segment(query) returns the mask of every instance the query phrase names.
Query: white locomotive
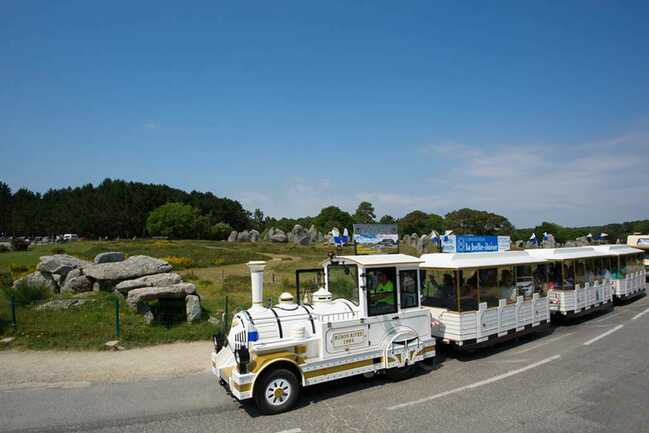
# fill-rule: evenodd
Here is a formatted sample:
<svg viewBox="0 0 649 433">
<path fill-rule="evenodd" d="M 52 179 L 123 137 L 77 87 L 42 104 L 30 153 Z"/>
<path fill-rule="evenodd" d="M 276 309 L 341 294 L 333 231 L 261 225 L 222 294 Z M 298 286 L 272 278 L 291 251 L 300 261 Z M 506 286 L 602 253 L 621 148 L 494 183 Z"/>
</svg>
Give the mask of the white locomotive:
<svg viewBox="0 0 649 433">
<path fill-rule="evenodd" d="M 323 263 L 324 286 L 312 293 L 304 293 L 306 302 L 299 303 L 300 289 L 298 281 L 297 302 L 290 293 L 282 293 L 279 304 L 268 308 L 263 306 L 263 273 L 266 262 L 249 262 L 252 284 L 252 307 L 235 315 L 229 334 L 223 343 L 215 339 L 215 349 L 211 356 L 212 372 L 237 400 L 254 399 L 260 411 L 267 414 L 282 412 L 289 409 L 296 403 L 301 387 L 355 375 L 382 372 L 398 377 L 407 375 L 415 363 L 435 356 L 435 340 L 431 333 L 431 316 L 429 311 L 420 305 L 419 259 L 402 253 L 360 256 L 333 256 Z"/>
</svg>

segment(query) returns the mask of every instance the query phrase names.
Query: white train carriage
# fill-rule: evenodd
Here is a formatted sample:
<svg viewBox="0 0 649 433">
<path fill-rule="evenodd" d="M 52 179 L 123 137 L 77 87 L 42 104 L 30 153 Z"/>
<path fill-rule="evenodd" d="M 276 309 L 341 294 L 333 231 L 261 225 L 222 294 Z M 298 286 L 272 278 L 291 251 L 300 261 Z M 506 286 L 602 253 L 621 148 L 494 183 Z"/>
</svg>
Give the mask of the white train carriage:
<svg viewBox="0 0 649 433">
<path fill-rule="evenodd" d="M 576 316 L 590 313 L 594 311 L 612 307 L 612 292 L 610 281 L 610 263 L 608 254 L 590 247 L 577 247 L 573 248 L 537 249 L 526 250 L 530 255 L 547 260 L 548 280 L 547 293 L 551 314 L 565 316 Z"/>
<path fill-rule="evenodd" d="M 548 327 L 550 322 L 549 304 L 545 292 L 547 282 L 546 265 L 544 258 L 536 258 L 523 251 L 506 251 L 492 253 L 426 254 L 421 257 L 424 261 L 420 266 L 422 282 L 422 303 L 440 323 L 433 328 L 433 334 L 444 342 L 463 348 L 475 348 L 511 338 Z"/>
<path fill-rule="evenodd" d="M 211 356 L 212 371 L 237 400 L 253 399 L 262 413 L 277 413 L 287 410 L 295 404 L 301 387 L 355 375 L 382 372 L 397 376 L 406 375 L 415 363 L 435 356 L 435 340 L 431 333 L 431 317 L 429 311 L 420 306 L 419 274 L 418 269 L 420 259 L 402 254 L 393 255 L 343 256 L 333 257 L 323 263 L 324 287 L 305 295 L 311 303 L 298 304 L 288 292 L 281 295 L 279 304 L 269 308 L 262 306 L 264 262 L 250 262 L 252 285 L 252 307 L 235 315 L 229 334 L 223 344 L 215 338 L 215 349 Z"/>
<path fill-rule="evenodd" d="M 646 291 L 646 271 L 642 261 L 643 259 L 643 251 L 626 245 L 601 245 L 599 246 L 594 246 L 594 250 L 608 254 L 610 262 L 610 281 L 613 295 L 616 300 L 624 300 L 634 298 L 643 295 Z"/>
</svg>

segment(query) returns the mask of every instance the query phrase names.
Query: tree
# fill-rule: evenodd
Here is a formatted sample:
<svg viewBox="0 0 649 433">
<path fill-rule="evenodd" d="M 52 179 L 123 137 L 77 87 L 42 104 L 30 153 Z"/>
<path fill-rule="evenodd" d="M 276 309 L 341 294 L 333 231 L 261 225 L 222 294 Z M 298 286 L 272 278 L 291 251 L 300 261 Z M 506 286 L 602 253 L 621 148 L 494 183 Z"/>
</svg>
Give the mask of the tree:
<svg viewBox="0 0 649 433">
<path fill-rule="evenodd" d="M 347 228 L 351 230 L 354 223 L 354 218 L 348 213 L 335 206 L 328 206 L 330 207 L 323 208 L 319 214 L 313 219 L 313 224 L 321 231 L 326 232 L 330 231 L 333 227 L 337 227 L 342 233 L 343 228 Z"/>
<path fill-rule="evenodd" d="M 464 208 L 449 213 L 445 216 L 446 228 L 452 230 L 458 234 L 493 235 L 511 235 L 514 229 L 513 225 L 509 221 L 506 217 L 493 213 L 466 208 Z"/>
<path fill-rule="evenodd" d="M 216 240 L 226 240 L 233 229 L 230 225 L 226 223 L 220 222 L 210 227 L 209 234 L 209 238 Z"/>
<path fill-rule="evenodd" d="M 434 230 L 439 233 L 443 233 L 445 229 L 446 225 L 445 219 L 441 216 L 436 214 L 429 214 L 428 217 L 430 227 L 430 231 Z"/>
<path fill-rule="evenodd" d="M 149 215 L 146 223 L 147 231 L 152 235 L 166 236 L 170 238 L 181 239 L 192 239 L 201 238 L 205 233 L 207 221 L 206 218 L 200 215 L 200 211 L 192 206 L 180 203 L 167 203 L 152 211 Z"/>
<path fill-rule="evenodd" d="M 402 235 L 415 233 L 420 234 L 429 233 L 431 229 L 429 222 L 429 217 L 424 211 L 416 210 L 409 213 L 399 220 L 399 231 Z"/>
<path fill-rule="evenodd" d="M 375 210 L 372 204 L 366 201 L 362 201 L 359 205 L 354 215 L 354 220 L 359 224 L 371 224 L 375 222 L 376 215 L 375 214 Z"/>
<path fill-rule="evenodd" d="M 382 216 L 380 220 L 379 221 L 380 224 L 395 224 L 396 222 L 395 218 L 390 215 L 389 215 L 385 214 L 387 215 Z"/>
<path fill-rule="evenodd" d="M 11 213 L 12 199 L 13 197 L 11 189 L 7 183 L 0 181 L 0 234 L 9 233 L 11 229 Z"/>
</svg>

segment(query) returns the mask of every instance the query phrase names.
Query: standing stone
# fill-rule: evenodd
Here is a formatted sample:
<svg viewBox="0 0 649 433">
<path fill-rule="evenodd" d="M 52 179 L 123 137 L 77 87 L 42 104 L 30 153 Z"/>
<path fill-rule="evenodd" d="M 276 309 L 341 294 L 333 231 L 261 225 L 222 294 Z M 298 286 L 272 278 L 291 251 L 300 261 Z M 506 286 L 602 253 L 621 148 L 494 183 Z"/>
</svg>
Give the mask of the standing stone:
<svg viewBox="0 0 649 433">
<path fill-rule="evenodd" d="M 195 295 L 189 295 L 185 298 L 187 321 L 192 322 L 201 319 L 201 311 L 200 298 Z"/>
<path fill-rule="evenodd" d="M 121 262 L 126 258 L 122 252 L 105 252 L 97 255 L 94 259 L 94 263 L 98 264 L 101 263 L 106 263 Z"/>
<path fill-rule="evenodd" d="M 311 225 L 308 231 L 309 241 L 312 242 L 316 242 L 318 238 L 318 232 L 314 225 Z"/>
<path fill-rule="evenodd" d="M 403 236 L 402 240 L 402 244 L 406 245 L 410 245 L 411 240 L 410 239 L 410 235 L 407 234 Z"/>
<path fill-rule="evenodd" d="M 245 230 L 239 233 L 238 232 L 237 239 L 235 239 L 239 242 L 249 242 L 250 240 L 250 233 L 247 231 Z"/>
<path fill-rule="evenodd" d="M 276 243 L 285 243 L 289 240 L 288 239 L 287 235 L 280 229 L 276 229 L 273 233 L 274 234 L 270 237 L 270 241 Z"/>
<path fill-rule="evenodd" d="M 417 253 L 421 255 L 422 254 L 426 251 L 430 243 L 430 239 L 428 235 L 422 235 L 417 241 L 417 247 L 416 245 Z"/>
<path fill-rule="evenodd" d="M 294 244 L 301 245 L 308 245 L 310 240 L 308 232 L 300 224 L 296 224 L 291 232 L 289 238 Z"/>
<path fill-rule="evenodd" d="M 257 242 L 260 238 L 260 232 L 254 229 L 249 232 L 249 238 L 250 242 Z"/>
<path fill-rule="evenodd" d="M 542 247 L 545 248 L 556 248 L 556 241 L 553 235 L 552 234 L 548 234 L 546 235 L 547 239 L 542 240 Z"/>
<path fill-rule="evenodd" d="M 229 242 L 234 242 L 237 240 L 238 232 L 233 230 L 230 234 L 227 240 Z"/>
</svg>

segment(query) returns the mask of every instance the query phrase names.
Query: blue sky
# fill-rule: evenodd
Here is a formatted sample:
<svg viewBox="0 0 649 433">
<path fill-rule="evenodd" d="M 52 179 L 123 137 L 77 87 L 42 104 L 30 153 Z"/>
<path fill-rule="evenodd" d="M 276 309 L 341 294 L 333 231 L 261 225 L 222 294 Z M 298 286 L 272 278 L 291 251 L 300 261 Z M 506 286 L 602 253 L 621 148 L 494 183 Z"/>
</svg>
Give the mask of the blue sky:
<svg viewBox="0 0 649 433">
<path fill-rule="evenodd" d="M 572 226 L 649 218 L 649 2 L 320 2 L 196 2 L 190 5 L 173 2 L 36 2 L 4 1 L 0 26 L 0 177 L 14 189 L 23 186 L 36 190 L 98 182 L 107 177 L 168 184 L 179 188 L 209 191 L 240 200 L 248 210 L 258 207 L 273 216 L 315 215 L 325 205 L 336 204 L 352 212 L 360 200 L 371 200 L 379 213 L 401 216 L 413 208 L 442 214 L 464 206 L 503 213 L 521 228 L 548 220 Z"/>
</svg>

